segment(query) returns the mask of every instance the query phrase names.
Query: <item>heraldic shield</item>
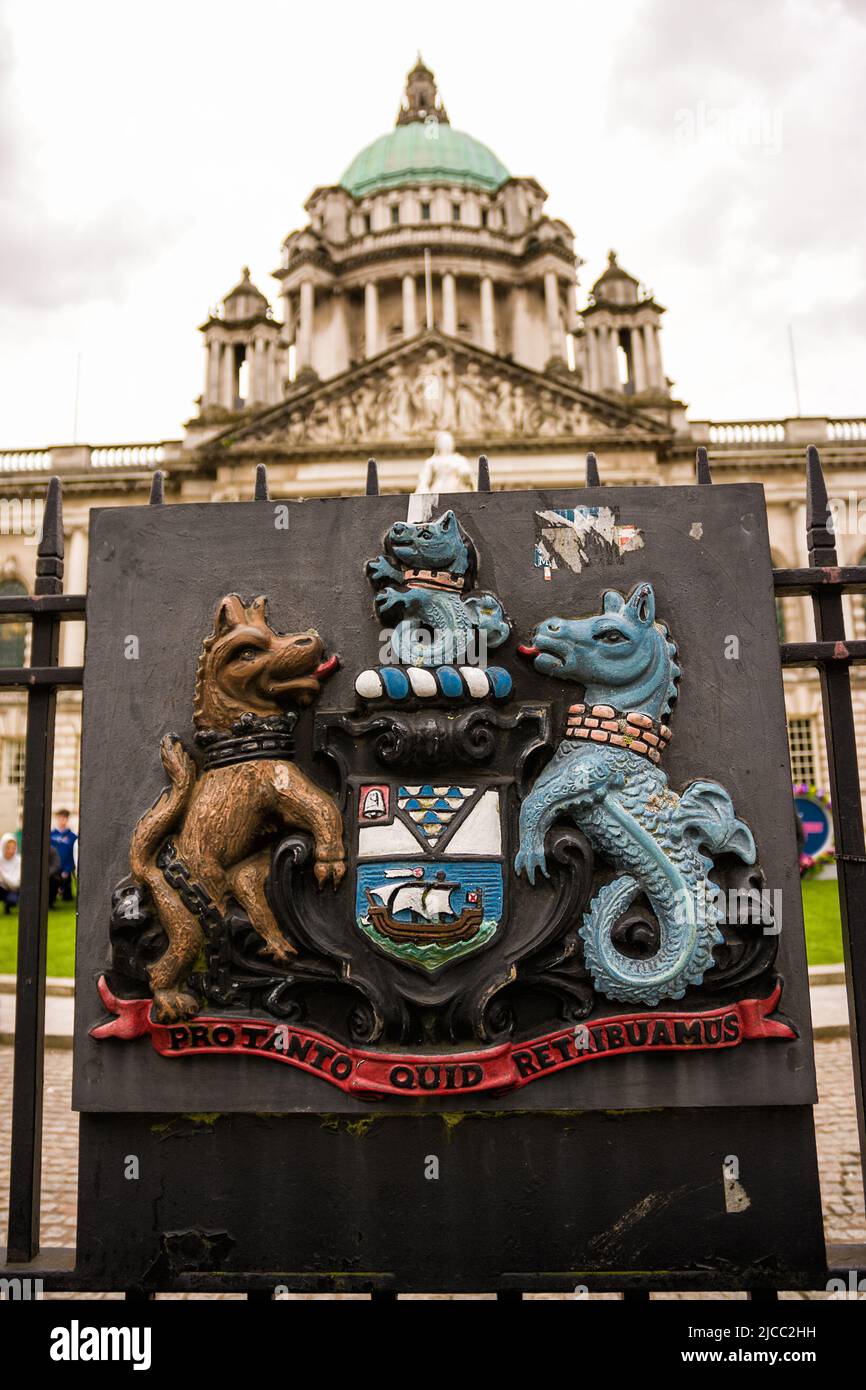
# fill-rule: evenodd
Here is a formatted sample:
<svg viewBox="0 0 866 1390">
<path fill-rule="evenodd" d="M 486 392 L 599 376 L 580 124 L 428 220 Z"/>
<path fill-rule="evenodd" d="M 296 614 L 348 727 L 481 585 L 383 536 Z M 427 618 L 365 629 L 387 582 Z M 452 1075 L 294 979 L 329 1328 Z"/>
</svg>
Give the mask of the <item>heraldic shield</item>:
<svg viewBox="0 0 866 1390">
<path fill-rule="evenodd" d="M 509 862 L 508 826 L 504 816 L 513 779 L 475 780 L 465 776 L 455 782 L 400 780 L 374 783 L 352 780 L 351 797 L 354 813 L 356 926 L 381 953 L 433 975 L 485 947 L 495 936 L 504 919 L 506 866 Z"/>
</svg>

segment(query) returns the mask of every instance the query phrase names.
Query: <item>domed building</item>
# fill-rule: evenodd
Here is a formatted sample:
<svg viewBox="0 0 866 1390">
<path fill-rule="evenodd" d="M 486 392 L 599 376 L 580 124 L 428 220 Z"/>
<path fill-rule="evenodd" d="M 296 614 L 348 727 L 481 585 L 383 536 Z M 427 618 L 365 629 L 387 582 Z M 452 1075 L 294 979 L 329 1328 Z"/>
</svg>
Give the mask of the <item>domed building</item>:
<svg viewBox="0 0 866 1390">
<path fill-rule="evenodd" d="M 153 469 L 163 469 L 168 502 L 249 498 L 254 464 L 266 462 L 275 499 L 363 492 L 366 458 L 377 457 L 381 491 L 406 494 L 435 472 L 434 445 L 453 473 L 482 451 L 489 456 L 493 489 L 581 486 L 586 451 L 597 451 L 605 484 L 683 484 L 693 481 L 695 445 L 708 445 L 715 480 L 764 483 L 774 559 L 783 568 L 806 565 L 803 455 L 807 443 L 819 443 L 832 496 L 846 497 L 860 486 L 866 457 L 866 421 L 805 418 L 718 422 L 690 420 L 664 370 L 661 331 L 663 308 L 614 255 L 583 294 L 572 229 L 547 211 L 547 193 L 532 176 L 515 175 L 486 142 L 453 126 L 429 68 L 419 58 L 409 75 L 393 128 L 364 144 L 335 183 L 316 187 L 305 205 L 307 224 L 285 236 L 275 277 L 274 306 L 247 271 L 200 326 L 204 348 L 203 390 L 181 439 L 0 451 L 0 508 L 37 507 L 49 472 L 64 479 L 68 593 L 86 586 L 88 513 L 93 507 L 146 501 Z M 785 671 L 794 780 L 826 782 L 819 682 L 814 671 Z M 20 803 L 25 705 L 19 692 L 0 692 L 0 809 L 12 825 Z M 76 807 L 80 695 L 59 693 L 54 803 Z M 0 534 L 0 570 L 9 594 L 32 590 L 36 549 L 21 534 Z M 812 635 L 808 599 L 791 597 L 778 605 L 780 628 L 793 643 Z M 866 744 L 866 670 L 853 668 L 858 739 Z M 844 597 L 848 633 L 866 639 L 866 609 L 858 596 Z M 80 665 L 83 647 L 80 623 L 64 624 L 62 661 Z M 839 537 L 840 564 L 860 563 L 864 541 L 854 533 Z M 2 636 L 23 662 L 26 632 L 8 623 Z"/>
<path fill-rule="evenodd" d="M 552 483 L 573 474 L 574 456 L 604 437 L 608 463 L 636 480 L 655 478 L 660 444 L 685 417 L 663 374 L 659 329 L 662 309 L 616 261 L 615 253 L 582 312 L 577 299 L 579 259 L 570 226 L 547 213 L 547 193 L 533 177 L 516 177 L 486 144 L 452 126 L 430 70 L 419 58 L 408 79 L 394 129 L 373 140 L 352 159 L 337 184 L 317 188 L 307 201 L 308 224 L 284 238 L 280 265 L 273 273 L 281 300 L 282 334 L 248 281 L 246 318 L 237 319 L 238 286 L 205 325 L 206 385 L 198 416 L 189 423 L 186 444 L 212 457 L 215 437 L 221 454 L 267 461 L 280 477 L 280 463 L 291 457 L 293 478 L 302 460 L 346 452 L 357 466 L 358 445 L 380 459 L 383 487 L 406 489 L 439 432 L 446 431 L 467 451 L 483 449 L 496 457 L 499 483 L 521 476 L 529 448 L 542 477 Z"/>
</svg>

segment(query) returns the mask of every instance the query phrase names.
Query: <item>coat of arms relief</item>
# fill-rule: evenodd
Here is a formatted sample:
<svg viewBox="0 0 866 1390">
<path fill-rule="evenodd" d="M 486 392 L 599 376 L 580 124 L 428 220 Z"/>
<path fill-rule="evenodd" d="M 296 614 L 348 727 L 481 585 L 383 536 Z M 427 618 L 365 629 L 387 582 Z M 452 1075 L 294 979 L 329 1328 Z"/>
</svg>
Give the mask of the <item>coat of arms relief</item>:
<svg viewBox="0 0 866 1390">
<path fill-rule="evenodd" d="M 98 990 L 112 1018 L 91 1030 L 94 1037 L 129 1039 L 147 1034 L 166 1057 L 228 1051 L 284 1061 L 360 1097 L 421 1091 L 506 1090 L 587 1061 L 638 1051 L 699 1051 L 797 1035 L 776 1013 L 782 986 L 773 969 L 778 938 L 753 919 L 749 897 L 763 885 L 755 836 L 723 785 L 698 768 L 688 785 L 671 787 L 664 766 L 687 664 L 650 581 L 599 591 L 594 610 L 558 617 L 539 609 L 534 632 L 515 633 L 507 594 L 484 586 L 484 557 L 453 508 L 425 522 L 394 521 L 355 581 L 370 588 L 369 620 L 381 635 L 379 663 L 352 668 L 353 707 L 326 708 L 328 680 L 352 655 L 298 617 L 294 632 L 276 631 L 265 595 L 224 594 L 203 637 L 187 729 L 166 732 L 159 751 L 169 786 L 132 829 L 128 877 L 113 890 L 110 959 Z M 311 734 L 318 772 L 312 777 L 297 765 L 295 741 L 302 709 L 314 711 Z M 530 672 L 535 699 L 515 696 L 515 675 Z M 733 916 L 725 904 L 739 896 L 745 907 Z"/>
</svg>

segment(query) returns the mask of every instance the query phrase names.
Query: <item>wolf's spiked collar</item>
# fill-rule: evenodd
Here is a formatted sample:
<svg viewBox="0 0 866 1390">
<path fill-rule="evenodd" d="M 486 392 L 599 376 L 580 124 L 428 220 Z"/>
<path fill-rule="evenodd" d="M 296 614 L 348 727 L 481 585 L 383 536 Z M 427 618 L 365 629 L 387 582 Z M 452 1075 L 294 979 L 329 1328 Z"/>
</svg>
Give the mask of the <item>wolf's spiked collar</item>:
<svg viewBox="0 0 866 1390">
<path fill-rule="evenodd" d="M 569 739 L 616 746 L 645 757 L 655 764 L 659 763 L 663 752 L 670 740 L 672 733 L 669 727 L 644 713 L 618 711 L 612 706 L 601 704 L 592 705 L 574 704 L 569 707 L 565 736 Z"/>
<path fill-rule="evenodd" d="M 293 713 L 263 718 L 247 713 L 236 722 L 228 733 L 218 730 L 199 730 L 195 736 L 196 743 L 203 751 L 203 770 L 207 770 L 260 759 L 291 759 L 294 754 L 294 730 L 298 717 Z"/>
</svg>

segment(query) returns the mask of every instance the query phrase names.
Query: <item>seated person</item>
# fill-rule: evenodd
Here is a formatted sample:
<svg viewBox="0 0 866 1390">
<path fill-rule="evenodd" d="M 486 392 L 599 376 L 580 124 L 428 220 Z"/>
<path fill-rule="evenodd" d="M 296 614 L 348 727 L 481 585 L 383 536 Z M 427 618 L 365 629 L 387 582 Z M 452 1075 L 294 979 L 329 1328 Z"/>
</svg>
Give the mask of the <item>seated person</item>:
<svg viewBox="0 0 866 1390">
<path fill-rule="evenodd" d="M 16 834 L 6 833 L 0 839 L 0 900 L 4 905 L 4 912 L 7 916 L 18 903 L 20 893 L 21 875 L 21 859 Z"/>
</svg>

